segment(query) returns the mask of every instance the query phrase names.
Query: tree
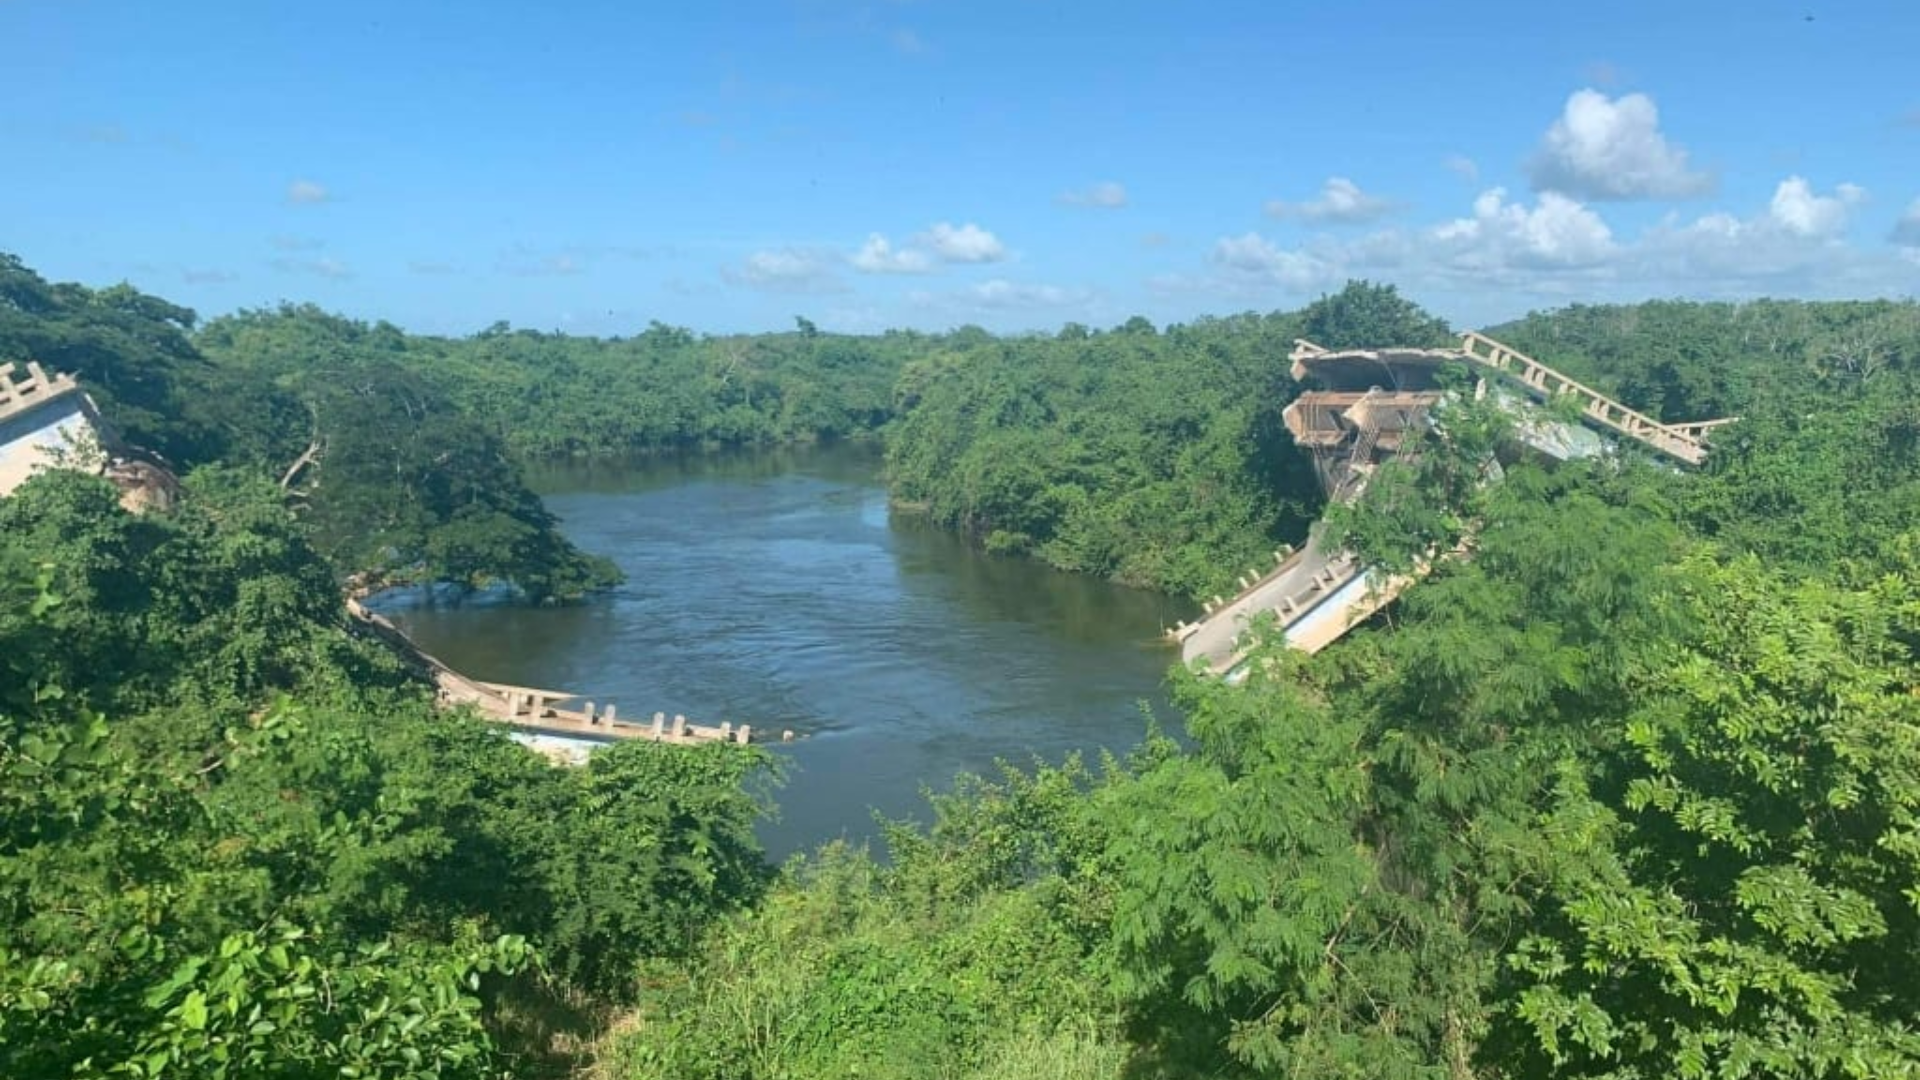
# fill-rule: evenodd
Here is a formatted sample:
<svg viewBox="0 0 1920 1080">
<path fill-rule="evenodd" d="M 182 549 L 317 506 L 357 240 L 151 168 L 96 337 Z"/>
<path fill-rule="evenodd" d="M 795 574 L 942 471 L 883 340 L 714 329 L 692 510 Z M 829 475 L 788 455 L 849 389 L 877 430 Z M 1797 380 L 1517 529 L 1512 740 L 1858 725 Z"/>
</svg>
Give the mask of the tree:
<svg viewBox="0 0 1920 1080">
<path fill-rule="evenodd" d="M 1699 612 L 1698 633 L 1654 672 L 1625 714 L 1621 742 L 1599 763 L 1568 761 L 1557 772 L 1553 802 L 1540 819 L 1551 853 L 1539 863 L 1545 892 L 1531 932 L 1519 939 L 1508 960 L 1518 984 L 1497 1041 L 1518 1074 L 1582 1075 L 1885 1077 L 1920 1071 L 1920 1033 L 1914 1026 L 1920 979 L 1909 960 L 1920 948 L 1920 706 L 1915 696 L 1915 581 L 1894 576 L 1860 593 L 1782 583 L 1751 558 L 1723 564 L 1701 556 L 1688 565 L 1687 599 Z"/>
<path fill-rule="evenodd" d="M 192 388 L 209 368 L 189 339 L 197 318 L 193 311 L 140 292 L 125 284 L 97 290 L 71 283 L 49 284 L 14 256 L 0 252 L 0 362 L 39 361 L 47 370 L 77 376 L 121 435 L 130 443 L 180 464 L 211 460 L 223 451 L 221 433 L 203 420 L 202 399 Z"/>
<path fill-rule="evenodd" d="M 1451 332 L 1444 321 L 1427 313 L 1417 305 L 1399 295 L 1394 285 L 1355 280 L 1347 283 L 1339 293 L 1317 299 L 1301 312 L 1301 336 L 1329 349 L 1400 347 L 1444 347 L 1453 344 Z"/>
</svg>

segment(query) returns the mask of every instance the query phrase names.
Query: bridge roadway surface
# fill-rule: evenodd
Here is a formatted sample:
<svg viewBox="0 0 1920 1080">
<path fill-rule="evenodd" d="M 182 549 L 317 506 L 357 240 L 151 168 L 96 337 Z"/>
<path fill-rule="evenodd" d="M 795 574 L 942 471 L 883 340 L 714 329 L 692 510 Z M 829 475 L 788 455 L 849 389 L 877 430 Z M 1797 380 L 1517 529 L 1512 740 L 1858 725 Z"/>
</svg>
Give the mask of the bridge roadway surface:
<svg viewBox="0 0 1920 1080">
<path fill-rule="evenodd" d="M 1209 670 L 1224 675 L 1238 653 L 1239 640 L 1254 617 L 1266 611 L 1294 613 L 1326 595 L 1328 574 L 1331 569 L 1342 586 L 1360 571 L 1349 554 L 1324 550 L 1316 533 L 1304 547 L 1286 558 L 1278 567 L 1228 603 L 1216 609 L 1181 638 L 1181 653 L 1183 664 L 1205 659 Z M 1299 620 L 1282 617 L 1282 623 Z"/>
<path fill-rule="evenodd" d="M 412 662 L 435 682 L 440 702 L 448 706 L 471 706 L 480 717 L 506 725 L 521 733 L 563 740 L 595 743 L 624 740 L 639 740 L 688 745 L 710 742 L 747 744 L 752 738 L 750 726 L 724 723 L 716 727 L 689 722 L 685 716 L 654 713 L 650 723 L 619 719 L 612 704 L 601 710 L 588 700 L 581 709 L 563 709 L 559 703 L 580 698 L 579 694 L 486 682 L 465 676 L 425 651 L 388 619 L 368 609 L 352 596 L 345 601 L 350 616 Z"/>
</svg>

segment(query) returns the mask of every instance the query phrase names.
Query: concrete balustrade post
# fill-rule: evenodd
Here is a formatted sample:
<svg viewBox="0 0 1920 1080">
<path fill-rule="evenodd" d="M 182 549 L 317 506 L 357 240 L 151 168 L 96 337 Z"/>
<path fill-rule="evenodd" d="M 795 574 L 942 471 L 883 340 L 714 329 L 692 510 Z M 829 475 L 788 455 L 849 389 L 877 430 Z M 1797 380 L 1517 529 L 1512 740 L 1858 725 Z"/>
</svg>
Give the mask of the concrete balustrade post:
<svg viewBox="0 0 1920 1080">
<path fill-rule="evenodd" d="M 687 721 L 684 715 L 676 714 L 673 719 L 673 724 L 672 733 L 675 738 L 683 738 L 686 733 Z"/>
<path fill-rule="evenodd" d="M 652 728 L 652 738 L 657 741 L 663 737 L 665 728 L 665 714 L 662 712 L 656 712 L 653 717 Z"/>
<path fill-rule="evenodd" d="M 738 730 L 736 736 L 736 741 L 741 744 L 748 744 L 750 740 L 750 726 L 743 724 Z"/>
</svg>

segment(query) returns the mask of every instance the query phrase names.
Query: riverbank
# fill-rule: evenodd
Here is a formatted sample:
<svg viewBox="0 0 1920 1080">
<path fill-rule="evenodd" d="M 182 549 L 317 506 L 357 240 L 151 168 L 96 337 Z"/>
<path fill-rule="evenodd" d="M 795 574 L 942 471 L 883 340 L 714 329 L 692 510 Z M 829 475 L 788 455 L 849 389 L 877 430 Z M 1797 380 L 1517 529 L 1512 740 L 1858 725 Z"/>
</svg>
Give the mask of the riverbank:
<svg viewBox="0 0 1920 1080">
<path fill-rule="evenodd" d="M 862 842 L 877 834 L 872 814 L 925 816 L 922 785 L 946 786 L 958 771 L 991 771 L 995 762 L 1126 750 L 1146 732 L 1143 701 L 1161 723 L 1173 724 L 1160 684 L 1174 655 L 1158 634 L 1193 609 L 1178 599 L 1050 569 L 1031 559 L 988 555 L 954 534 L 914 516 L 890 513 L 875 447 L 840 444 L 750 452 L 551 463 L 528 476 L 573 542 L 616 561 L 627 583 L 582 604 L 544 607 L 469 601 L 429 591 L 385 595 L 374 604 L 435 653 L 471 676 L 503 682 L 591 689 L 599 701 L 753 726 L 756 731 L 794 730 L 801 740 L 773 748 L 788 769 L 778 820 L 762 825 L 762 836 L 776 858 L 840 836 Z"/>
</svg>

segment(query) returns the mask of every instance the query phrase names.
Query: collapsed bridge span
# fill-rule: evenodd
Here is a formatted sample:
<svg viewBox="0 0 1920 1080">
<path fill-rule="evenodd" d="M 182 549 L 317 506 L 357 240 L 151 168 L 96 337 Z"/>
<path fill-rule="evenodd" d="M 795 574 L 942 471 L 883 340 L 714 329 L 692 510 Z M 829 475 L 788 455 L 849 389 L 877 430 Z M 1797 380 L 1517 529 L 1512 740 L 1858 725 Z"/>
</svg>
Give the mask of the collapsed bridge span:
<svg viewBox="0 0 1920 1080">
<path fill-rule="evenodd" d="M 1696 466 L 1706 459 L 1708 435 L 1732 418 L 1665 425 L 1477 332 L 1467 332 L 1456 349 L 1329 350 L 1302 338 L 1291 353 L 1293 378 L 1327 387 L 1300 394 L 1282 413 L 1294 443 L 1312 452 L 1317 477 L 1331 504 L 1356 500 L 1379 465 L 1403 453 L 1414 453 L 1447 397 L 1438 377 L 1442 366 L 1460 363 L 1481 376 L 1475 396 L 1516 391 L 1538 401 L 1571 398 L 1578 403 L 1581 427 L 1554 419 L 1530 418 L 1516 428 L 1517 440 L 1557 461 L 1604 452 L 1610 440 L 1624 437 L 1681 466 Z M 1237 595 L 1210 599 L 1200 620 L 1175 626 L 1167 635 L 1180 646 L 1182 662 L 1231 678 L 1242 666 L 1248 652 L 1247 633 L 1255 619 L 1270 612 L 1285 643 L 1308 653 L 1318 652 L 1390 603 L 1425 573 L 1425 563 L 1409 574 L 1391 574 L 1325 542 L 1323 525 L 1315 524 L 1301 550 L 1276 552 L 1276 567 L 1243 575 Z"/>
<path fill-rule="evenodd" d="M 437 688 L 437 700 L 445 707 L 471 706 L 478 715 L 526 734 L 595 743 L 636 740 L 688 745 L 712 742 L 747 744 L 752 738 L 751 726 L 722 723 L 717 726 L 690 723 L 685 716 L 655 712 L 650 721 L 634 722 L 621 717 L 612 703 L 600 709 L 590 700 L 573 709 L 562 703 L 582 700 L 579 694 L 483 681 L 462 674 L 418 646 L 396 624 L 350 597 L 346 601 L 350 616 L 430 678 Z M 782 732 L 783 739 L 792 739 L 792 732 Z"/>
</svg>

